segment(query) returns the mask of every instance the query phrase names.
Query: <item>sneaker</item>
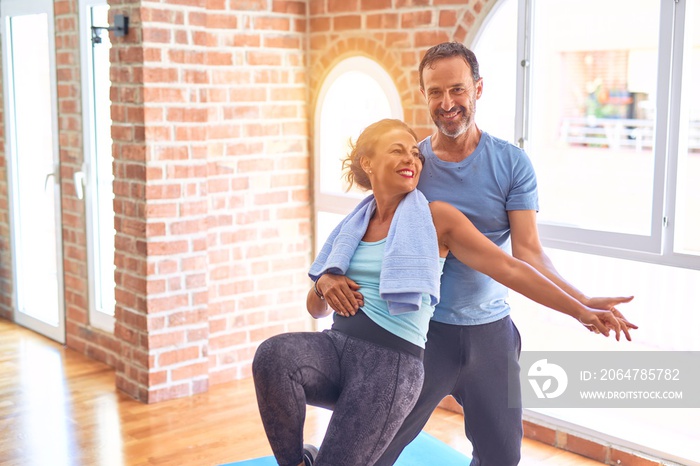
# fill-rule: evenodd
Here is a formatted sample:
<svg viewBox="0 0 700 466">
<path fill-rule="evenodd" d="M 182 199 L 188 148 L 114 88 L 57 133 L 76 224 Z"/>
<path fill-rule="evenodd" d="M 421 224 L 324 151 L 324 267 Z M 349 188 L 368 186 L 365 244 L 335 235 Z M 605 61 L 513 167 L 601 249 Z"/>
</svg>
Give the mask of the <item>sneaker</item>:
<svg viewBox="0 0 700 466">
<path fill-rule="evenodd" d="M 318 454 L 318 449 L 314 445 L 308 444 L 303 444 L 303 458 L 305 466 L 312 466 Z"/>
</svg>

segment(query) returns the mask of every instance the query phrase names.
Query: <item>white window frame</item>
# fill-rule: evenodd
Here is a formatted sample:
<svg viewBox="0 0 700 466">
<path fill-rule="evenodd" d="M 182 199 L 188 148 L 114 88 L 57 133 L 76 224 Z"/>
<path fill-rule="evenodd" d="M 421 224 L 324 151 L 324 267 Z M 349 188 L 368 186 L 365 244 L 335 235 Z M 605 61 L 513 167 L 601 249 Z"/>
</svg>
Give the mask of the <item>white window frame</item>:
<svg viewBox="0 0 700 466">
<path fill-rule="evenodd" d="M 683 51 L 685 35 L 685 0 L 670 1 L 660 0 L 657 89 L 666 89 L 666 92 L 656 92 L 656 121 L 651 231 L 649 236 L 586 229 L 540 222 L 538 226 L 543 246 L 579 252 L 700 270 L 700 255 L 678 253 L 674 251 L 676 184 L 677 177 L 683 65 Z M 531 94 L 530 86 L 532 67 L 537 66 L 532 44 L 537 39 L 532 19 L 536 0 L 519 0 L 518 19 L 518 66 L 516 99 L 515 134 L 516 142 L 527 151 L 530 119 L 529 113 Z"/>
<path fill-rule="evenodd" d="M 89 321 L 91 326 L 108 332 L 114 332 L 115 317 L 97 306 L 98 287 L 105 283 L 98 283 L 95 277 L 101 276 L 97 269 L 101 266 L 97 262 L 94 251 L 98 247 L 94 237 L 98 222 L 95 203 L 97 198 L 96 190 L 97 168 L 93 162 L 96 158 L 96 126 L 94 90 L 93 83 L 94 78 L 92 52 L 92 19 L 89 13 L 91 8 L 95 6 L 104 6 L 108 4 L 107 0 L 79 0 L 79 18 L 81 65 L 81 76 L 83 127 L 83 163 L 82 170 L 76 175 L 85 177 L 85 182 L 76 177 L 76 189 L 85 189 L 85 201 L 89 297 Z M 107 31 L 102 30 L 102 36 L 106 35 Z"/>
</svg>

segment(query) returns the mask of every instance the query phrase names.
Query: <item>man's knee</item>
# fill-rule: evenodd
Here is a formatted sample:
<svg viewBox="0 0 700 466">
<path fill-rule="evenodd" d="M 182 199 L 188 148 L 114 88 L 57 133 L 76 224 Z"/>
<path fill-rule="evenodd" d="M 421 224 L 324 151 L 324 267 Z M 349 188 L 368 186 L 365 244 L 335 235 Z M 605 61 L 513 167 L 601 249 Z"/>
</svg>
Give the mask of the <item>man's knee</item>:
<svg viewBox="0 0 700 466">
<path fill-rule="evenodd" d="M 522 430 L 515 427 L 510 432 L 503 432 L 499 435 L 490 434 L 486 439 L 483 435 L 479 437 L 470 439 L 473 445 L 473 458 L 471 466 L 515 466 L 519 464 L 521 457 L 522 435 Z"/>
<path fill-rule="evenodd" d="M 493 461 L 485 464 L 496 466 L 516 466 L 519 464 L 521 457 L 520 445 L 516 448 L 505 449 L 500 452 L 500 456 Z"/>
</svg>

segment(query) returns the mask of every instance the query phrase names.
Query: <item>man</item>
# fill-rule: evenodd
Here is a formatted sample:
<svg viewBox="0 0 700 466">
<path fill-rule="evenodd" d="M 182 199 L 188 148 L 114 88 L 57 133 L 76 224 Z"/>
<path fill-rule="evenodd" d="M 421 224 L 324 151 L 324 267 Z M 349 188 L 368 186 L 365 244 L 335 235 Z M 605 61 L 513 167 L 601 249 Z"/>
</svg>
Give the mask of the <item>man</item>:
<svg viewBox="0 0 700 466">
<path fill-rule="evenodd" d="M 475 122 L 476 101 L 482 96 L 483 84 L 475 55 L 460 43 L 451 42 L 437 45 L 427 51 L 419 67 L 420 87 L 437 130 L 419 144 L 420 150 L 426 158 L 418 187 L 430 201 L 439 200 L 451 203 L 465 214 L 484 235 L 506 250 L 511 245 L 513 255 L 531 265 L 569 294 L 589 307 L 613 310 L 629 340 L 629 328 L 633 328 L 614 307 L 633 298 L 588 298 L 559 275 L 541 246 L 536 224 L 538 205 L 536 178 L 530 161 L 522 150 L 479 129 Z M 435 408 L 445 396 L 452 395 L 464 409 L 465 431 L 473 446 L 473 466 L 506 466 L 519 464 L 522 436 L 522 408 L 508 406 L 508 391 L 519 395 L 521 387 L 512 385 L 519 373 L 520 336 L 509 315 L 507 289 L 490 278 L 466 267 L 450 255 L 445 263 L 441 287 L 441 297 L 430 325 L 424 358 L 425 380 L 419 400 L 377 465 L 386 466 L 393 464 L 403 449 L 421 430 Z M 342 284 L 356 292 L 357 288 L 344 277 L 323 276 L 316 284 L 323 291 Z M 347 293 L 349 302 L 354 305 L 351 293 Z"/>
</svg>

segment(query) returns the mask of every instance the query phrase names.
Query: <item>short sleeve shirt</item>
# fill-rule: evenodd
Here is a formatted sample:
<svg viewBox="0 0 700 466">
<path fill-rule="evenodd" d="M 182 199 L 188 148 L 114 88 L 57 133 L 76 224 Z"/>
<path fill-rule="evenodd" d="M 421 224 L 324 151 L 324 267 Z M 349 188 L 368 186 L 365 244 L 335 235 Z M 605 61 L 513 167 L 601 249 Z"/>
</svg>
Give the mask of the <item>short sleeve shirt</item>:
<svg viewBox="0 0 700 466">
<path fill-rule="evenodd" d="M 430 137 L 420 142 L 419 147 L 425 157 L 425 161 L 418 187 L 429 201 L 438 200 L 448 202 L 464 213 L 479 230 L 501 248 L 510 253 L 510 229 L 508 210 L 538 210 L 537 181 L 531 161 L 523 150 L 506 141 L 482 132 L 480 141 L 473 153 L 460 162 L 447 162 L 439 159 L 432 150 Z M 449 254 L 444 266 L 441 285 L 441 298 L 432 320 L 455 325 L 477 325 L 497 321 L 511 312 L 507 301 L 508 289 L 489 277 L 468 267 Z"/>
</svg>

